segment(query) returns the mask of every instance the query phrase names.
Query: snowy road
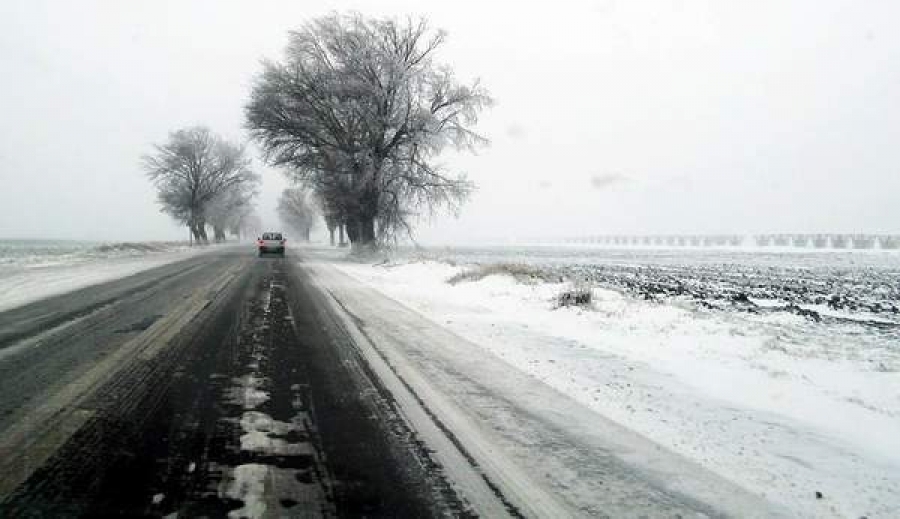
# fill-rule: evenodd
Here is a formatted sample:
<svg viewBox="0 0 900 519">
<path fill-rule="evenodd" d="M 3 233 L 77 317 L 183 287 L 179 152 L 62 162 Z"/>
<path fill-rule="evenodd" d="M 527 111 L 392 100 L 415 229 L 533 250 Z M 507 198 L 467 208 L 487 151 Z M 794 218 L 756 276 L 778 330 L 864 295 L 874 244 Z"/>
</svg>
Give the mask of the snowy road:
<svg viewBox="0 0 900 519">
<path fill-rule="evenodd" d="M 226 248 L 0 313 L 0 511 L 5 515 L 96 515 L 100 514 L 210 516 L 512 516 L 541 517 L 594 516 L 759 516 L 798 515 L 712 469 L 599 411 L 616 406 L 591 406 L 503 354 L 504 341 L 512 336 L 521 352 L 555 355 L 560 339 L 529 332 L 496 337 L 496 352 L 478 342 L 480 329 L 463 330 L 449 322 L 473 308 L 461 306 L 443 322 L 418 299 L 410 306 L 395 290 L 395 300 L 345 272 L 366 269 L 333 262 L 335 256 L 307 248 L 285 258 L 257 258 L 244 248 Z M 606 366 L 606 384 L 623 383 L 620 372 L 641 364 L 598 355 L 574 361 L 586 367 Z M 455 301 L 434 299 L 434 307 L 445 313 Z M 687 402 L 670 394 L 662 409 Z M 647 392 L 661 380 L 647 378 Z M 809 508 L 810 515 L 822 515 L 823 508 Z M 662 419 L 678 416 L 674 407 Z"/>
<path fill-rule="evenodd" d="M 225 249 L 122 279 L 0 313 L 0 470 L 1 515 L 157 515 L 310 516 L 390 515 L 395 516 L 466 515 L 469 509 L 430 457 L 428 449 L 409 428 L 391 394 L 373 376 L 340 322 L 326 308 L 300 268 L 281 258 L 256 258 L 246 249 Z M 486 506 L 507 509 L 489 488 Z"/>
</svg>

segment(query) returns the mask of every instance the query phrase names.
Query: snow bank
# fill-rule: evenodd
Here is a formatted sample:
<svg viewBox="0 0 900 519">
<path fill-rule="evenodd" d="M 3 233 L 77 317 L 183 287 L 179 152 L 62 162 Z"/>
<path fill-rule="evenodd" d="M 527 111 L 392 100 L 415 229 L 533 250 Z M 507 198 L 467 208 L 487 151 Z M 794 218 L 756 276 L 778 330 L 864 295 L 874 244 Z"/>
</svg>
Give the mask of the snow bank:
<svg viewBox="0 0 900 519">
<path fill-rule="evenodd" d="M 45 298 L 128 276 L 212 250 L 215 246 L 200 248 L 177 244 L 131 243 L 123 243 L 85 248 L 85 250 L 60 254 L 38 254 L 34 256 L 12 256 L 0 257 L 0 312 Z"/>
<path fill-rule="evenodd" d="M 602 414 L 750 490 L 784 506 L 797 516 L 895 516 L 900 510 L 900 366 L 900 349 L 895 329 L 868 328 L 854 323 L 821 324 L 791 312 L 758 313 L 712 310 L 682 300 L 648 301 L 618 290 L 594 288 L 592 308 L 555 308 L 556 296 L 570 285 L 539 280 L 524 282 L 503 274 L 452 284 L 445 281 L 459 278 L 465 267 L 436 261 L 417 261 L 371 265 L 336 262 L 337 268 L 407 305 L 508 363 Z"/>
<path fill-rule="evenodd" d="M 142 256 L 149 254 L 184 251 L 190 249 L 190 245 L 186 242 L 171 241 L 167 242 L 87 242 L 60 240 L 0 240 L 0 265 L 5 269 L 24 269 L 57 266 L 74 265 L 101 260 L 109 260 L 118 258 Z"/>
</svg>

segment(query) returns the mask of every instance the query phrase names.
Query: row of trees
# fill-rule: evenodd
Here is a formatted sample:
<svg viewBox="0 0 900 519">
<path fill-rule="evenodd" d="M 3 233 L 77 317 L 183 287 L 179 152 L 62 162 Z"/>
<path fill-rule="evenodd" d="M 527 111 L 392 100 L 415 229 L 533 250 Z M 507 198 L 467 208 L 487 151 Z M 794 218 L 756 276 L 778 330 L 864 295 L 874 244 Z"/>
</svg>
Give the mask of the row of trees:
<svg viewBox="0 0 900 519">
<path fill-rule="evenodd" d="M 310 237 L 310 232 L 317 220 L 317 215 L 321 214 L 330 236 L 330 245 L 336 245 L 345 246 L 345 224 L 337 213 L 329 208 L 327 201 L 315 192 L 303 187 L 292 187 L 284 190 L 281 195 L 278 206 L 278 213 L 284 225 L 302 239 L 309 241 Z M 338 241 L 335 240 L 337 232 Z"/>
<path fill-rule="evenodd" d="M 431 30 L 424 20 L 402 22 L 333 14 L 315 20 L 289 35 L 289 43 L 282 62 L 266 62 L 254 85 L 246 111 L 247 127 L 271 164 L 283 167 L 291 179 L 308 190 L 320 206 L 329 229 L 345 229 L 354 247 L 370 247 L 391 241 L 401 234 L 409 234 L 416 217 L 445 206 L 455 211 L 471 192 L 473 186 L 463 175 L 447 173 L 435 160 L 446 148 L 471 149 L 487 141 L 472 130 L 480 111 L 492 101 L 478 82 L 466 86 L 458 82 L 450 68 L 434 61 L 434 55 L 445 39 L 445 32 Z M 299 191 L 285 194 L 283 214 L 290 222 L 304 218 L 291 212 L 291 200 Z"/>
<path fill-rule="evenodd" d="M 304 241 L 310 241 L 310 234 L 316 218 L 316 205 L 310 194 L 306 189 L 296 187 L 285 189 L 280 196 L 277 209 L 281 221 L 293 235 Z"/>
<path fill-rule="evenodd" d="M 154 146 L 154 152 L 143 157 L 143 168 L 158 190 L 158 199 L 164 212 L 189 228 L 192 238 L 198 243 L 209 243 L 207 227 L 212 227 L 215 241 L 225 241 L 226 231 L 236 235 L 253 232 L 252 227 L 258 226 L 258 219 L 253 213 L 252 200 L 256 195 L 261 178 L 250 169 L 250 162 L 244 146 L 234 144 L 216 135 L 204 127 L 192 127 L 171 132 L 166 143 Z"/>
<path fill-rule="evenodd" d="M 446 149 L 471 150 L 487 141 L 472 130 L 481 110 L 493 102 L 477 81 L 467 86 L 457 81 L 450 67 L 435 61 L 435 54 L 445 41 L 445 32 L 431 30 L 424 20 L 401 21 L 334 14 L 308 22 L 301 30 L 289 33 L 289 42 L 282 62 L 267 61 L 256 79 L 246 111 L 247 127 L 270 163 L 283 169 L 297 187 L 284 191 L 277 209 L 285 225 L 307 239 L 317 210 L 321 212 L 334 242 L 334 229 L 346 234 L 354 248 L 378 246 L 410 233 L 416 218 L 446 207 L 455 212 L 474 187 L 463 175 L 450 173 L 435 161 Z M 213 226 L 215 240 L 224 240 L 226 229 L 236 233 L 249 221 L 260 177 L 251 171 L 245 147 L 228 142 L 202 126 L 171 132 L 169 140 L 144 157 L 144 169 L 157 187 L 162 210 L 187 226 L 197 242 L 208 242 L 207 225 Z"/>
</svg>

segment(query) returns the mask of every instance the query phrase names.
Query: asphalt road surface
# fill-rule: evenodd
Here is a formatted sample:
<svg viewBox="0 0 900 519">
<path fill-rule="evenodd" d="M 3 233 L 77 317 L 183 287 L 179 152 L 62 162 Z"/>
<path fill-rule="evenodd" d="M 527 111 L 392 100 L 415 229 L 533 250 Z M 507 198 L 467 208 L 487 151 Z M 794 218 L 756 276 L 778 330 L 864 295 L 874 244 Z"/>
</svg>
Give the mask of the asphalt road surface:
<svg viewBox="0 0 900 519">
<path fill-rule="evenodd" d="M 472 513 L 424 444 L 408 426 L 391 395 L 362 358 L 349 333 L 313 283 L 299 258 L 258 258 L 247 248 L 228 248 L 0 313 L 0 516 L 163 516 L 178 512 L 179 516 L 263 515 L 268 516 L 464 516 Z"/>
</svg>

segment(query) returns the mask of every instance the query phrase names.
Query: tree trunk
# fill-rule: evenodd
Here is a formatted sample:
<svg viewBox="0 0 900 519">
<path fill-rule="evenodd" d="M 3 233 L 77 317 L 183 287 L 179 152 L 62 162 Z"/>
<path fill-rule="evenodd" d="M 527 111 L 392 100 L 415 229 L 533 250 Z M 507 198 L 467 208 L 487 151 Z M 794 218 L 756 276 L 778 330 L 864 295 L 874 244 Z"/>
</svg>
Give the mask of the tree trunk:
<svg viewBox="0 0 900 519">
<path fill-rule="evenodd" d="M 360 229 L 360 245 L 368 247 L 375 245 L 375 217 L 366 215 L 366 216 L 360 217 L 359 221 Z"/>
<path fill-rule="evenodd" d="M 346 246 L 345 235 L 345 227 L 343 222 L 341 223 L 340 223 L 338 227 L 339 233 L 339 245 L 340 247 L 344 247 Z"/>
<path fill-rule="evenodd" d="M 200 240 L 202 240 L 202 244 L 207 245 L 209 241 L 205 222 L 199 222 L 197 228 L 198 228 L 199 236 Z"/>
<path fill-rule="evenodd" d="M 330 243 L 331 246 L 335 246 L 335 226 L 333 225 L 329 225 L 328 229 L 329 233 Z"/>
<path fill-rule="evenodd" d="M 377 243 L 376 241 L 375 222 L 378 211 L 378 204 L 379 194 L 377 190 L 370 188 L 363 193 L 360 202 L 359 211 L 357 215 L 358 234 L 358 238 L 353 245 L 353 248 L 374 249 Z"/>
<path fill-rule="evenodd" d="M 359 241 L 359 237 L 358 232 L 359 228 L 358 223 L 356 218 L 348 217 L 345 224 L 347 237 L 351 245 Z"/>
<path fill-rule="evenodd" d="M 214 234 L 214 240 L 218 243 L 225 242 L 227 239 L 224 228 L 219 226 L 213 226 Z"/>
<path fill-rule="evenodd" d="M 348 221 L 347 232 L 350 239 L 351 248 L 355 251 L 364 251 L 370 249 L 374 249 L 376 245 L 375 232 L 375 218 L 372 216 L 358 216 Z"/>
<path fill-rule="evenodd" d="M 201 245 L 205 243 L 200 228 L 199 224 L 196 222 L 192 222 L 190 225 L 191 232 L 193 235 L 195 244 Z"/>
</svg>

